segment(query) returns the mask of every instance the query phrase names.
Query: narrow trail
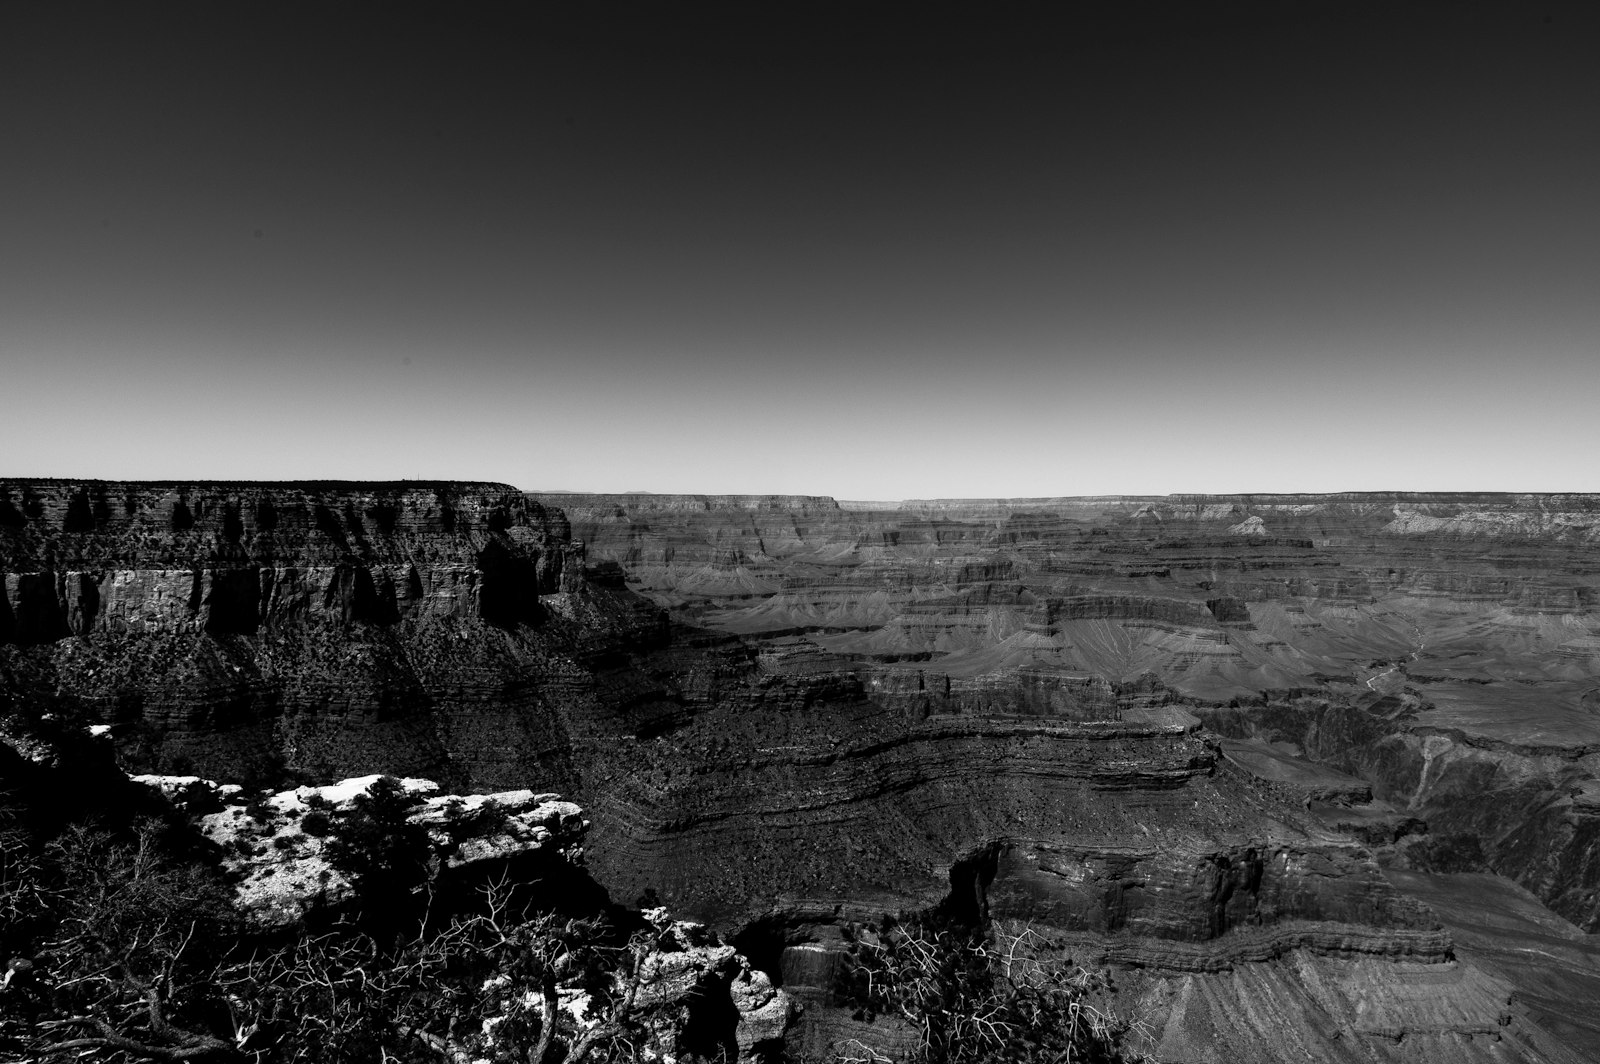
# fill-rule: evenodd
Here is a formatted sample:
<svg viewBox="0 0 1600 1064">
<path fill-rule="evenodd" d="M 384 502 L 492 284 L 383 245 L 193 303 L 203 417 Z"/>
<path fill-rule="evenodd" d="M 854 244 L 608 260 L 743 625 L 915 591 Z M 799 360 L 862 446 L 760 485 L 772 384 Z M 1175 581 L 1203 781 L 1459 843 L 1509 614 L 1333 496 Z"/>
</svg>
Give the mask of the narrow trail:
<svg viewBox="0 0 1600 1064">
<path fill-rule="evenodd" d="M 1385 671 L 1368 678 L 1364 683 L 1376 693 L 1377 689 L 1374 685 L 1377 681 L 1387 676 L 1398 669 L 1398 665 L 1391 667 Z"/>
<path fill-rule="evenodd" d="M 1408 621 L 1413 629 L 1414 636 L 1417 641 L 1415 647 L 1408 655 L 1408 661 L 1413 663 L 1419 660 L 1420 653 L 1426 646 L 1421 627 Z M 1407 662 L 1402 661 L 1367 679 L 1365 683 L 1369 690 L 1376 692 L 1375 682 L 1388 676 L 1396 671 L 1404 669 Z"/>
</svg>

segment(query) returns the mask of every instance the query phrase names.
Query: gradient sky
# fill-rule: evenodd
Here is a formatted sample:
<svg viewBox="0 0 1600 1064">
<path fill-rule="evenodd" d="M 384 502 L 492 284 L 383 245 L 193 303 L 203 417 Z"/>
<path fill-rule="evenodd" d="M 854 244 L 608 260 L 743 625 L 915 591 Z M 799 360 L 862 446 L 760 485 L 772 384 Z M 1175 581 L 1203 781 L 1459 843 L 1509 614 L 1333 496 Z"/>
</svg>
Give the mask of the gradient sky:
<svg viewBox="0 0 1600 1064">
<path fill-rule="evenodd" d="M 0 7 L 0 475 L 135 478 L 499 479 L 529 489 L 814 493 L 853 498 L 1382 489 L 1600 491 L 1600 28 L 1585 4 L 1109 3 L 1064 25 L 966 10 L 748 4 L 739 19 L 698 7 L 592 5 L 552 18 L 556 5 L 446 6 L 8 2 Z"/>
</svg>

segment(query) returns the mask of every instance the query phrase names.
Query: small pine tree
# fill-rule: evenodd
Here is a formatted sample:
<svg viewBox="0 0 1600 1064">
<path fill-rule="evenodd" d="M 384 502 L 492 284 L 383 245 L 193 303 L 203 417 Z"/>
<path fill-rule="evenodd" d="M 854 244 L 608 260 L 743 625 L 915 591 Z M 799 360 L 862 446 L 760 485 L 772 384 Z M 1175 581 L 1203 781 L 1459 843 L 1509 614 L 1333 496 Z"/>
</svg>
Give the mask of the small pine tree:
<svg viewBox="0 0 1600 1064">
<path fill-rule="evenodd" d="M 336 818 L 324 852 L 332 865 L 350 876 L 364 922 L 377 933 L 396 927 L 412 914 L 414 891 L 428 881 L 431 846 L 426 830 L 408 820 L 410 811 L 419 803 L 398 780 L 384 775 L 353 800 L 350 808 Z"/>
</svg>

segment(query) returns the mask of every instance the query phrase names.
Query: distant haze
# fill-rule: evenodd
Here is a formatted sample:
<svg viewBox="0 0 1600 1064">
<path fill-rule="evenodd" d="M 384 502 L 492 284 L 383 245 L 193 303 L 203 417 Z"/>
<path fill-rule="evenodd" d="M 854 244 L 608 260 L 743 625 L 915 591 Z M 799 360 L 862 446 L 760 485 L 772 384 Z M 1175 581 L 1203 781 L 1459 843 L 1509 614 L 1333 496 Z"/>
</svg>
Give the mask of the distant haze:
<svg viewBox="0 0 1600 1064">
<path fill-rule="evenodd" d="M 510 5 L 14 3 L 0 7 L 0 475 L 126 478 L 462 478 L 591 491 L 811 493 L 858 499 L 1333 490 L 1600 490 L 1600 32 L 1587 6 L 1559 4 L 1113 4 L 1064 24 L 1001 19 L 980 5 L 875 24 L 855 5 L 748 6 L 743 17 L 672 4 L 536 17 Z"/>
</svg>

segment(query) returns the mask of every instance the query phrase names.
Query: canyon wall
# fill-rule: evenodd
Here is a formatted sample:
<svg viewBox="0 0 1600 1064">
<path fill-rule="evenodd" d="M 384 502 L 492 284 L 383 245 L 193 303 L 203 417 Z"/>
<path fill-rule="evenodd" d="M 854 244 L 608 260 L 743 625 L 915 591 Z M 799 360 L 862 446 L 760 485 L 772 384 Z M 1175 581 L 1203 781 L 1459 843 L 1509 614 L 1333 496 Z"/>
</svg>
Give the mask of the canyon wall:
<svg viewBox="0 0 1600 1064">
<path fill-rule="evenodd" d="M 1298 1001 L 1295 1034 L 1312 1060 L 1576 1060 L 1511 1001 L 1511 984 L 1462 961 L 1435 912 L 1386 878 L 1381 863 L 1432 874 L 1512 851 L 1496 837 L 1471 857 L 1437 809 L 1510 764 L 1489 743 L 1478 693 L 1505 682 L 1504 666 L 1529 690 L 1564 684 L 1576 707 L 1559 720 L 1581 733 L 1592 661 L 1594 500 L 1408 497 L 1053 500 L 860 508 L 816 497 L 525 495 L 491 484 L 136 484 L 0 481 L 0 687 L 9 717 L 105 725 L 125 767 L 276 784 L 318 784 L 377 771 L 430 778 L 455 791 L 529 790 L 562 794 L 586 809 L 588 867 L 616 901 L 660 903 L 716 925 L 809 1008 L 799 1040 L 824 1049 L 844 1021 L 826 1005 L 844 924 L 929 909 L 1050 926 L 1128 975 L 1129 994 L 1162 1018 L 1148 1047 L 1163 1059 L 1260 1058 Z M 1563 817 L 1584 803 L 1586 759 L 1565 734 L 1531 746 L 1517 777 L 1529 816 Z M 1579 919 L 1586 864 L 1560 856 L 1546 873 Z"/>
<path fill-rule="evenodd" d="M 665 511 L 640 500 L 591 500 L 581 523 L 591 556 L 624 566 L 628 584 L 684 622 L 739 636 L 771 662 L 809 661 L 860 677 L 867 699 L 925 727 L 949 719 L 1047 727 L 1046 721 L 1116 721 L 1186 711 L 1225 738 L 1208 782 L 1301 807 L 1314 825 L 1364 841 L 1369 857 L 1399 874 L 1502 873 L 1587 930 L 1600 926 L 1598 846 L 1600 620 L 1594 613 L 1600 579 L 1600 496 L 1349 492 L 1338 495 L 919 501 L 900 504 L 808 503 L 785 515 L 769 506 Z M 989 825 L 992 909 L 1075 927 L 1093 925 L 1065 884 L 1106 882 L 1083 869 L 1134 867 L 1104 854 L 1061 859 L 1046 839 L 1015 843 Z M 1120 902 L 1103 902 L 1100 931 L 1116 923 Z M 982 809 L 988 796 L 967 793 L 951 806 Z M 1209 860 L 1241 857 L 1213 838 Z M 1182 822 L 1170 807 L 1142 825 Z M 1141 970 L 1160 952 L 1145 941 Z M 1137 872 L 1141 892 L 1162 878 Z"/>
<path fill-rule="evenodd" d="M 868 678 L 873 700 L 911 712 L 1040 715 L 1093 719 L 1133 704 L 1182 704 L 1225 735 L 1293 746 L 1292 754 L 1365 779 L 1378 800 L 1433 827 L 1393 855 L 1400 863 L 1442 871 L 1504 872 L 1587 929 L 1600 927 L 1600 797 L 1600 496 L 1344 492 L 1336 495 L 1262 495 L 910 501 L 903 504 L 750 504 L 663 510 L 646 499 L 588 500 L 582 524 L 592 557 L 624 565 L 630 585 L 685 621 L 783 650 L 784 641 L 804 640 Z"/>
<path fill-rule="evenodd" d="M 90 715 L 110 725 L 123 756 L 139 770 L 316 781 L 382 770 L 489 787 L 532 774 L 550 791 L 577 786 L 569 741 L 542 701 L 540 677 L 586 674 L 576 660 L 614 645 L 647 645 L 665 631 L 657 610 L 585 577 L 582 547 L 572 541 L 564 517 L 505 486 L 488 484 L 138 484 L 0 481 L 0 663 L 6 692 L 35 706 Z"/>
</svg>

